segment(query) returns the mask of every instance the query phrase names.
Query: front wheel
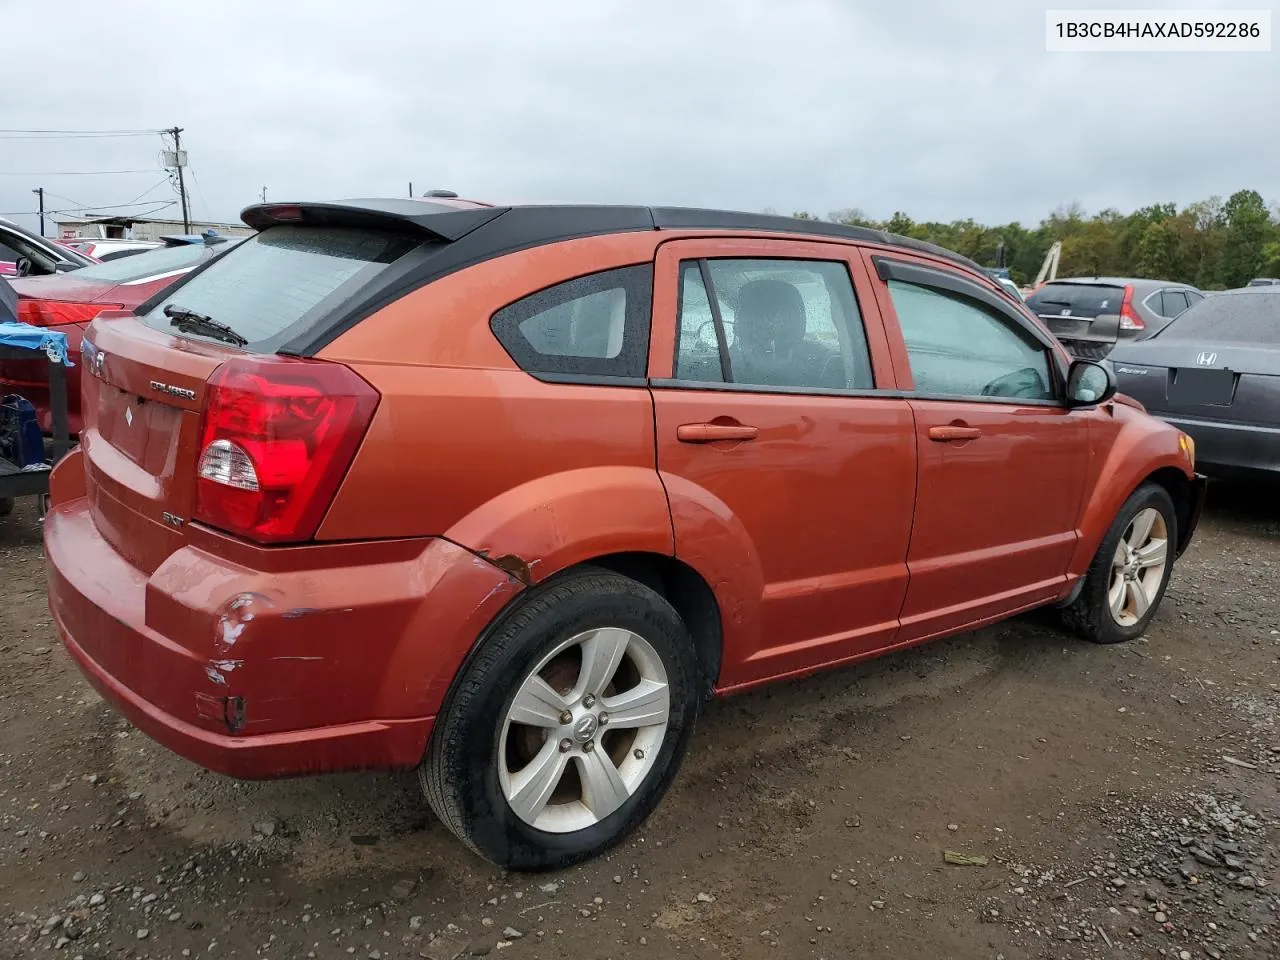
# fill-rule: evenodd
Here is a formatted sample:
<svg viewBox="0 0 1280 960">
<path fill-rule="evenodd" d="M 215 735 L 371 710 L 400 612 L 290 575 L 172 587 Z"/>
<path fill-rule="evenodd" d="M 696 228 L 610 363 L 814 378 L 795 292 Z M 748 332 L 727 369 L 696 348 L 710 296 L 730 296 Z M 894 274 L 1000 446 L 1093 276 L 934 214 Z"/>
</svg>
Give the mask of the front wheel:
<svg viewBox="0 0 1280 960">
<path fill-rule="evenodd" d="M 672 607 L 657 592 L 611 572 L 591 570 L 573 574 L 531 591 L 497 625 L 464 668 L 446 702 L 419 774 L 425 794 L 440 819 L 480 855 L 501 866 L 524 870 L 559 868 L 598 854 L 623 838 L 653 810 L 676 772 L 691 734 L 699 701 L 698 672 L 688 631 Z"/>
<path fill-rule="evenodd" d="M 1166 489 L 1154 484 L 1144 484 L 1123 504 L 1089 568 L 1081 594 L 1062 612 L 1063 620 L 1068 627 L 1086 639 L 1099 643 L 1124 642 L 1140 636 L 1153 618 L 1166 589 L 1172 570 L 1177 533 L 1177 518 L 1173 502 Z"/>
</svg>

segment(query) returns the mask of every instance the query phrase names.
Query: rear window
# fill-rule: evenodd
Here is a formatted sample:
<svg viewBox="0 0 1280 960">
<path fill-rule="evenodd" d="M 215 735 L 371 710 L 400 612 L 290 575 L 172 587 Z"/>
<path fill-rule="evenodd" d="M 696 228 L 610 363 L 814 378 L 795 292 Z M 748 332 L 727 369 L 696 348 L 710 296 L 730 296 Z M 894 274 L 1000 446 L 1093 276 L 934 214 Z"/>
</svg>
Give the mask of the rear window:
<svg viewBox="0 0 1280 960">
<path fill-rule="evenodd" d="M 241 242 L 209 266 L 170 291 L 145 314 L 145 323 L 170 332 L 171 324 L 163 309 L 171 304 L 203 315 L 243 336 L 254 349 L 270 353 L 296 328 L 303 328 L 364 286 L 401 256 L 420 244 L 420 240 L 389 232 L 330 226 L 284 226 L 274 226 Z"/>
<path fill-rule="evenodd" d="M 1222 294 L 1206 298 L 1188 309 L 1157 335 L 1166 339 L 1195 340 L 1207 343 L 1255 343 L 1267 345 L 1280 345 L 1280 290 L 1273 291 L 1257 288 L 1258 292 L 1235 294 Z"/>
<path fill-rule="evenodd" d="M 1057 284 L 1051 283 L 1044 286 L 1026 300 L 1028 307 L 1040 316 L 1059 316 L 1068 315 L 1076 317 L 1093 318 L 1106 314 L 1116 314 L 1120 312 L 1124 288 L 1112 285 L 1078 284 Z"/>
</svg>

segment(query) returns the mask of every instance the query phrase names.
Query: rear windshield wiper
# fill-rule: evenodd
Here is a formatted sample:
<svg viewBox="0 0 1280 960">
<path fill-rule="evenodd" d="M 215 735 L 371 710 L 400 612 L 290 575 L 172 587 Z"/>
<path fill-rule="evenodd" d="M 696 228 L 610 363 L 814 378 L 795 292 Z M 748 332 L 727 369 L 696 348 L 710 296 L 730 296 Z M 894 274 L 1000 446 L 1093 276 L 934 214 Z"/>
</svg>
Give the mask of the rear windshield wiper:
<svg viewBox="0 0 1280 960">
<path fill-rule="evenodd" d="M 207 335 L 241 347 L 247 344 L 248 340 L 229 326 L 214 320 L 208 316 L 171 303 L 163 309 L 164 315 L 170 318 L 170 325 L 182 332 L 186 332 Z"/>
<path fill-rule="evenodd" d="M 1044 298 L 1040 298 L 1035 302 L 1042 304 L 1051 304 L 1065 306 L 1072 306 L 1069 301 Z"/>
</svg>

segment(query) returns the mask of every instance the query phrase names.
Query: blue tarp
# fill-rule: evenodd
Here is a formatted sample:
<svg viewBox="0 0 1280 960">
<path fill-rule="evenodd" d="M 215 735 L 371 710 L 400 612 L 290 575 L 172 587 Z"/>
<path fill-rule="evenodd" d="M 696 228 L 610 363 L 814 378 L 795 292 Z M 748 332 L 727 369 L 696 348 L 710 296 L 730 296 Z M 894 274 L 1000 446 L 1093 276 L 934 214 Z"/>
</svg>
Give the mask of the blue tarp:
<svg viewBox="0 0 1280 960">
<path fill-rule="evenodd" d="M 61 363 L 68 367 L 75 366 L 69 355 L 67 336 L 63 333 L 27 324 L 14 322 L 0 322 L 0 345 L 36 350 L 44 350 L 50 360 Z"/>
</svg>

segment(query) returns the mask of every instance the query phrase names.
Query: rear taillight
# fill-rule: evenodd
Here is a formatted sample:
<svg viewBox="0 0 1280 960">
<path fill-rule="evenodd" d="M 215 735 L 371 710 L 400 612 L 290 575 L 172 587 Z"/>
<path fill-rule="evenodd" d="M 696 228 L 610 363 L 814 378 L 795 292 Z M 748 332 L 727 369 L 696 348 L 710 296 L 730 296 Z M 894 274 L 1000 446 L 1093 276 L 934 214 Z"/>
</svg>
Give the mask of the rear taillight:
<svg viewBox="0 0 1280 960">
<path fill-rule="evenodd" d="M 205 397 L 197 475 L 195 518 L 212 526 L 263 543 L 296 542 L 312 538 L 364 436 L 379 401 L 379 394 L 350 368 L 325 361 L 272 358 L 237 358 L 221 364 L 210 378 Z"/>
<path fill-rule="evenodd" d="M 107 304 L 19 298 L 18 305 L 18 320 L 36 326 L 50 327 L 76 323 L 86 323 L 92 320 L 102 311 L 122 309 L 120 304 Z"/>
<path fill-rule="evenodd" d="M 1120 312 L 1120 330 L 1145 330 L 1145 323 L 1137 313 L 1132 304 L 1133 290 L 1132 285 L 1125 285 Z"/>
</svg>

